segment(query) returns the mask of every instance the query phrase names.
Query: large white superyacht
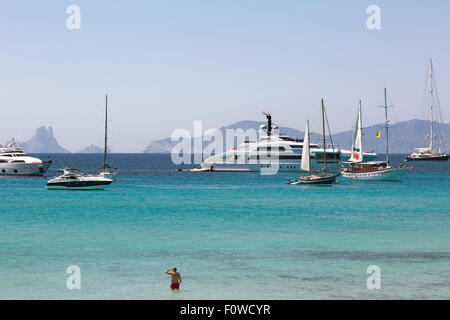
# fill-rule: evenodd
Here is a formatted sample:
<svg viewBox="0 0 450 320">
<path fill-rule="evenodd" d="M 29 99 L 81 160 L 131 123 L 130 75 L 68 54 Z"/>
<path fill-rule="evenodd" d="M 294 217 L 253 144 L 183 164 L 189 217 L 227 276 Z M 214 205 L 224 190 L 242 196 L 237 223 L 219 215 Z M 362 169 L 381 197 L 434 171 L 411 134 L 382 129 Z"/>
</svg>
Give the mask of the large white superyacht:
<svg viewBox="0 0 450 320">
<path fill-rule="evenodd" d="M 6 146 L 0 146 L 0 175 L 16 176 L 42 176 L 46 173 L 52 162 L 52 160 L 44 161 L 34 157 L 29 156 L 25 153 L 18 147 L 15 145 L 14 140 Z"/>
<path fill-rule="evenodd" d="M 267 125 L 261 125 L 259 129 L 259 140 L 254 142 L 247 141 L 234 148 L 225 152 L 216 154 L 208 158 L 200 164 L 199 168 L 194 169 L 193 171 L 232 171 L 236 172 L 265 171 L 268 173 L 275 172 L 298 172 L 300 168 L 300 164 L 302 156 L 303 143 L 303 139 L 298 139 L 280 134 L 278 126 L 272 124 L 271 114 L 265 114 L 267 119 Z M 324 163 L 324 150 L 319 145 L 311 143 L 310 148 L 311 162 L 312 170 L 318 170 L 322 168 Z M 338 148 L 330 148 L 325 150 L 327 164 L 332 171 L 339 171 L 340 151 Z"/>
</svg>

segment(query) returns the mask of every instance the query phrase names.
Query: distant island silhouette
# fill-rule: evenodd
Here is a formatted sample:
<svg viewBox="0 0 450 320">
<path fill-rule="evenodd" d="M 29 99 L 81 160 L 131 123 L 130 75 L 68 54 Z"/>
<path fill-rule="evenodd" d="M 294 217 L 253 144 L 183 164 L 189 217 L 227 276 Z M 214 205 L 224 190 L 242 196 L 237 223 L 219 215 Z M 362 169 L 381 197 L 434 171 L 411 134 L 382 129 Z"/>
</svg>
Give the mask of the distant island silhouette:
<svg viewBox="0 0 450 320">
<path fill-rule="evenodd" d="M 429 144 L 425 138 L 428 134 L 429 122 L 425 120 L 419 120 L 415 119 L 391 124 L 389 137 L 390 141 L 390 153 L 411 153 L 417 147 L 424 147 Z M 52 126 L 46 127 L 43 126 L 36 129 L 35 133 L 29 140 L 15 143 L 27 153 L 71 153 L 70 151 L 59 144 L 54 134 Z M 384 153 L 386 148 L 384 137 L 384 124 L 377 124 L 364 128 L 363 147 L 365 151 L 374 151 L 378 153 Z M 152 141 L 142 153 L 170 153 L 172 149 L 178 142 L 168 138 Z M 352 137 L 352 129 L 332 135 L 333 144 L 343 149 L 350 149 Z M 217 129 L 224 134 L 227 129 L 240 129 L 244 130 L 253 129 L 258 129 L 261 124 L 265 124 L 264 122 L 244 120 Z M 280 126 L 280 134 L 285 134 L 292 137 L 303 138 L 304 132 L 293 128 Z M 75 153 L 103 153 L 103 148 L 92 144 Z M 316 143 L 321 143 L 321 135 L 316 133 L 311 133 L 311 142 Z M 443 129 L 447 138 L 450 136 L 450 124 L 445 124 Z M 381 138 L 375 137 L 377 131 L 381 131 Z M 437 135 L 441 135 L 442 130 L 438 130 Z M 204 147 L 212 142 L 204 142 Z M 112 151 L 108 148 L 109 153 Z"/>
</svg>

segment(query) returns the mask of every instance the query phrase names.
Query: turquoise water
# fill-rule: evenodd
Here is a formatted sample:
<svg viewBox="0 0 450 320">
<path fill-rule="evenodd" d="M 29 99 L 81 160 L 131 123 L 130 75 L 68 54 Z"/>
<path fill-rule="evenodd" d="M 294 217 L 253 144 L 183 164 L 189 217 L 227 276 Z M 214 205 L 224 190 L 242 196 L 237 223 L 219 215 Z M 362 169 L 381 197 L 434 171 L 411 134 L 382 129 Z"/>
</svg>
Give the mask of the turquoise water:
<svg viewBox="0 0 450 320">
<path fill-rule="evenodd" d="M 49 191 L 44 188 L 46 180 L 42 178 L 0 178 L 0 191 L 2 202 L 0 212 L 0 299 L 334 299 L 450 299 L 450 212 L 449 207 L 450 167 L 448 163 L 421 164 L 407 174 L 403 182 L 351 182 L 341 178 L 339 184 L 332 187 L 294 186 L 282 183 L 295 176 L 287 174 L 268 176 L 250 173 L 205 173 L 171 172 L 170 155 L 112 155 L 112 163 L 119 167 L 120 177 L 107 191 Z M 101 162 L 101 155 L 52 155 L 54 162 L 50 176 L 61 166 L 75 166 L 85 171 L 94 170 Z M 378 265 L 381 270 L 381 290 L 369 290 L 366 285 L 368 265 Z M 81 270 L 81 290 L 68 290 L 66 267 L 77 264 Z M 184 279 L 179 293 L 169 291 L 169 278 L 163 271 L 176 265 Z"/>
</svg>

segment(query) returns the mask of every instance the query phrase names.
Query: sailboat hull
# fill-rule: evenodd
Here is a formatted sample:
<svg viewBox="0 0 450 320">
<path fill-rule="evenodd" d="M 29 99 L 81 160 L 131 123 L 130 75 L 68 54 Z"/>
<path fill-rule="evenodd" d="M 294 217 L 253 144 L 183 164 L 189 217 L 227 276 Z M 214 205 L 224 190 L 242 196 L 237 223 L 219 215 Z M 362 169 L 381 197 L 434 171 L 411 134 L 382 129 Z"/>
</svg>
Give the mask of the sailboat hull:
<svg viewBox="0 0 450 320">
<path fill-rule="evenodd" d="M 405 167 L 403 168 L 394 168 L 382 170 L 356 173 L 350 172 L 344 172 L 346 171 L 341 172 L 342 176 L 354 180 L 358 180 L 365 181 L 369 180 L 376 181 L 400 181 L 401 177 L 412 167 Z"/>
<path fill-rule="evenodd" d="M 303 176 L 299 178 L 299 180 L 292 181 L 291 184 L 314 184 L 318 185 L 323 184 L 328 184 L 328 185 L 337 183 L 336 182 L 336 178 L 340 175 L 339 174 L 335 175 L 317 175 Z"/>
<path fill-rule="evenodd" d="M 440 155 L 422 156 L 409 156 L 405 159 L 408 161 L 448 161 L 450 155 L 444 154 L 445 155 Z"/>
</svg>

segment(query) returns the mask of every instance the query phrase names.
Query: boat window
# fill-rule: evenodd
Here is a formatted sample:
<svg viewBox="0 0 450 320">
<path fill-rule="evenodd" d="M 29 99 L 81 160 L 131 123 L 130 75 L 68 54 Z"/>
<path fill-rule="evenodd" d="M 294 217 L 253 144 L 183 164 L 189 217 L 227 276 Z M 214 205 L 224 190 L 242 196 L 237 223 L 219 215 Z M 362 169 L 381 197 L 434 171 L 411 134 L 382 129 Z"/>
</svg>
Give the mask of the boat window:
<svg viewBox="0 0 450 320">
<path fill-rule="evenodd" d="M 326 159 L 340 159 L 340 154 L 326 153 Z M 316 155 L 315 153 L 317 159 L 322 159 L 324 158 L 323 153 L 317 153 L 316 151 Z"/>
<path fill-rule="evenodd" d="M 283 160 L 298 160 L 296 159 L 300 160 L 301 159 L 301 155 L 280 155 L 278 158 L 278 159 Z"/>
<path fill-rule="evenodd" d="M 299 142 L 303 142 L 303 139 L 293 138 L 285 136 L 280 136 L 279 138 L 285 141 Z"/>
<path fill-rule="evenodd" d="M 266 147 L 259 147 L 258 146 L 257 151 L 283 151 L 287 150 L 283 147 L 273 147 L 270 146 Z"/>
<path fill-rule="evenodd" d="M 25 163 L 25 161 L 23 160 L 14 160 L 10 161 L 10 163 Z"/>
<path fill-rule="evenodd" d="M 303 147 L 300 145 L 290 145 L 291 148 L 296 149 L 300 149 Z"/>
<path fill-rule="evenodd" d="M 301 155 L 280 155 L 278 156 L 272 156 L 273 158 L 281 160 L 299 160 L 301 159 Z M 267 158 L 271 158 L 270 155 L 265 156 L 265 155 L 253 155 L 248 159 L 253 160 L 258 160 Z M 314 158 L 312 157 L 311 157 L 312 159 Z"/>
</svg>

